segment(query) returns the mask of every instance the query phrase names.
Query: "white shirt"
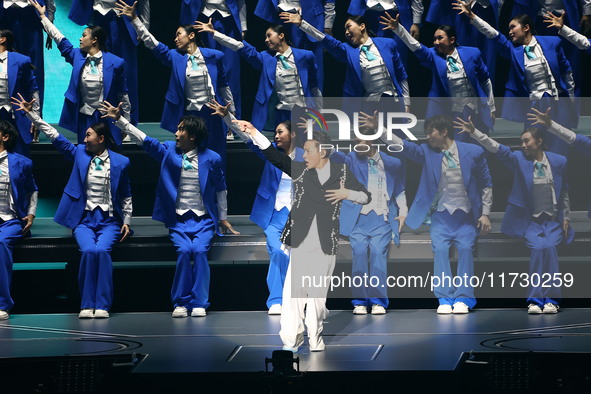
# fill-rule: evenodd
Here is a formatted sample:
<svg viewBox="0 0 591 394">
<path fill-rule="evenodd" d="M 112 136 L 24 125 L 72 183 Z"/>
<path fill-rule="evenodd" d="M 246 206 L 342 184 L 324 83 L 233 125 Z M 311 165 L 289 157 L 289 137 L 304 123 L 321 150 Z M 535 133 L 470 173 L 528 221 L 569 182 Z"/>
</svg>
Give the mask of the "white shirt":
<svg viewBox="0 0 591 394">
<path fill-rule="evenodd" d="M 398 10 L 398 6 L 394 0 L 366 0 L 366 4 L 367 8 L 376 11 L 383 11 Z M 411 0 L 411 7 L 413 19 L 413 24 L 420 24 L 424 8 L 421 0 Z"/>
<path fill-rule="evenodd" d="M 210 18 L 217 10 L 223 18 L 231 17 L 231 13 L 227 5 L 225 0 L 203 0 L 203 8 L 201 13 Z M 239 11 L 239 17 L 241 24 L 241 30 L 246 32 L 247 28 L 247 12 L 245 2 L 244 0 L 237 0 L 237 4 Z"/>
</svg>

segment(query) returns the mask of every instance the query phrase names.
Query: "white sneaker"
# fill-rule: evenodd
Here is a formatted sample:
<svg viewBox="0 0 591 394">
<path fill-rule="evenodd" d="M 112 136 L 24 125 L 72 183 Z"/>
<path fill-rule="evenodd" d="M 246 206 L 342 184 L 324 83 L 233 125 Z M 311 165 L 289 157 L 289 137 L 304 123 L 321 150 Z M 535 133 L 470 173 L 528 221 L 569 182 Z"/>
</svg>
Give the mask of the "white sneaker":
<svg viewBox="0 0 591 394">
<path fill-rule="evenodd" d="M 206 316 L 206 312 L 205 308 L 193 308 L 191 314 L 192 317 L 202 317 Z"/>
<path fill-rule="evenodd" d="M 234 140 L 234 136 L 232 132 L 229 132 L 226 137 L 227 142 L 228 141 L 232 141 Z"/>
<path fill-rule="evenodd" d="M 382 315 L 386 314 L 386 310 L 383 306 L 375 304 L 373 306 L 372 304 L 371 313 L 373 315 Z"/>
<path fill-rule="evenodd" d="M 291 351 L 293 353 L 297 353 L 298 351 L 298 347 L 291 347 L 284 345 L 282 348 L 282 350 Z"/>
<path fill-rule="evenodd" d="M 558 305 L 551 303 L 546 303 L 543 308 L 543 313 L 546 314 L 554 314 L 558 313 L 559 307 Z"/>
<path fill-rule="evenodd" d="M 282 305 L 280 304 L 274 304 L 269 308 L 268 313 L 268 315 L 281 315 L 282 311 Z"/>
<path fill-rule="evenodd" d="M 437 309 L 437 314 L 450 314 L 453 312 L 452 307 L 451 305 L 447 304 L 440 304 Z"/>
<path fill-rule="evenodd" d="M 457 314 L 465 314 L 469 313 L 469 308 L 465 303 L 460 301 L 453 304 L 453 309 L 452 313 Z"/>
<path fill-rule="evenodd" d="M 179 307 L 175 307 L 174 311 L 172 313 L 172 317 L 175 318 L 184 318 L 188 316 L 187 308 L 183 306 L 177 306 Z"/>
<path fill-rule="evenodd" d="M 125 135 L 122 139 L 122 143 L 132 143 L 132 141 L 129 135 L 125 134 Z"/>
<path fill-rule="evenodd" d="M 527 313 L 530 314 L 542 314 L 542 309 L 538 305 L 531 303 L 533 304 L 529 304 Z"/>
<path fill-rule="evenodd" d="M 9 314 L 8 312 L 4 310 L 0 310 L 0 320 L 5 320 L 9 319 Z"/>
<path fill-rule="evenodd" d="M 356 305 L 353 310 L 353 314 L 358 315 L 365 315 L 369 312 L 367 312 L 367 307 L 363 305 Z"/>
<path fill-rule="evenodd" d="M 312 338 L 309 338 L 309 343 L 310 351 L 313 352 L 317 352 L 324 351 L 325 349 L 325 344 L 321 335 L 317 340 L 313 340 Z"/>
<path fill-rule="evenodd" d="M 108 310 L 96 309 L 94 313 L 94 318 L 109 318 L 110 316 Z"/>
<path fill-rule="evenodd" d="M 83 319 L 94 318 L 94 313 L 93 309 L 82 309 L 79 314 L 79 319 Z"/>
</svg>

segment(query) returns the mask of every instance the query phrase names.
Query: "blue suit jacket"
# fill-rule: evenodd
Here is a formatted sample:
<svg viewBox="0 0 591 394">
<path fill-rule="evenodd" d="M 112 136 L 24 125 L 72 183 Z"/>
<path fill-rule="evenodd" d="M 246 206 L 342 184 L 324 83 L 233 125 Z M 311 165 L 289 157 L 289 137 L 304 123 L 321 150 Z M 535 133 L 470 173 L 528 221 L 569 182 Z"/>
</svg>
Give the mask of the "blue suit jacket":
<svg viewBox="0 0 591 394">
<path fill-rule="evenodd" d="M 457 11 L 453 10 L 451 1 L 443 0 L 431 0 L 431 2 L 427 12 L 425 20 L 437 25 L 446 25 L 455 26 L 460 31 L 459 26 L 465 23 L 469 24 L 468 18 L 466 18 L 462 15 L 458 15 Z M 490 0 L 490 6 L 485 8 L 481 7 L 478 3 L 474 5 L 474 9 L 486 10 L 486 16 L 477 11 L 475 13 L 484 19 L 494 27 L 498 26 L 498 0 Z M 461 45 L 461 35 L 458 39 Z M 529 1 L 537 1 L 535 0 L 526 0 Z"/>
<path fill-rule="evenodd" d="M 157 186 L 155 204 L 152 218 L 163 223 L 168 227 L 174 226 L 176 222 L 176 204 L 182 166 L 182 152 L 176 149 L 174 140 L 161 143 L 152 137 L 146 137 L 142 145 L 145 151 L 153 158 L 161 163 L 160 174 Z M 200 191 L 207 211 L 215 223 L 215 231 L 219 234 L 218 227 L 219 218 L 217 204 L 217 192 L 227 190 L 220 156 L 212 150 L 206 149 L 200 149 L 198 155 L 198 167 L 200 187 Z"/>
<path fill-rule="evenodd" d="M 73 229 L 80 223 L 85 209 L 87 199 L 86 192 L 86 184 L 89 167 L 94 155 L 86 151 L 84 144 L 74 145 L 60 134 L 52 143 L 67 159 L 74 162 L 72 172 L 54 217 L 54 221 L 66 227 Z M 111 196 L 114 213 L 114 217 L 121 223 L 123 222 L 122 205 L 123 199 L 131 196 L 131 191 L 128 171 L 129 167 L 129 158 L 109 150 Z"/>
<path fill-rule="evenodd" d="M 0 19 L 3 16 L 5 8 L 4 7 L 4 0 L 0 0 Z M 46 4 L 45 0 L 37 0 L 37 1 L 41 6 L 45 6 Z"/>
<path fill-rule="evenodd" d="M 475 90 L 477 96 L 481 98 L 479 101 L 479 114 L 484 124 L 492 129 L 493 123 L 487 101 L 487 94 L 483 87 L 489 77 L 488 69 L 482 60 L 480 50 L 476 48 L 459 46 L 457 49 L 459 55 L 469 82 Z M 438 54 L 435 49 L 421 45 L 421 48 L 414 52 L 421 64 L 428 68 L 432 69 L 432 84 L 428 96 L 431 97 L 450 97 L 449 85 L 447 75 L 447 64 L 446 59 Z M 447 113 L 451 110 L 449 100 L 429 100 L 429 109 L 428 107 L 426 118 Z"/>
<path fill-rule="evenodd" d="M 275 89 L 277 58 L 275 55 L 267 51 L 258 52 L 254 47 L 245 41 L 243 41 L 244 47 L 238 51 L 246 60 L 250 64 L 257 69 L 261 70 L 261 74 L 252 114 L 251 121 L 256 128 L 262 129 L 265 125 L 269 110 L 269 100 Z M 312 88 L 318 88 L 317 73 L 314 54 L 310 51 L 291 47 L 302 86 L 304 90 L 304 95 L 307 99 L 307 106 L 312 108 L 317 107 L 313 99 Z"/>
<path fill-rule="evenodd" d="M 185 94 L 186 70 L 188 58 L 187 54 L 169 48 L 160 42 L 152 52 L 157 59 L 166 66 L 172 68 L 168 89 L 165 96 L 165 102 L 160 126 L 164 129 L 172 132 L 176 132 L 179 121 L 183 115 L 185 106 Z M 219 94 L 220 88 L 227 85 L 224 67 L 222 62 L 223 54 L 221 51 L 200 47 L 199 49 L 203 55 L 210 78 L 216 94 L 216 100 L 222 104 L 224 101 Z"/>
<path fill-rule="evenodd" d="M 68 16 L 68 18 L 78 25 L 83 26 L 91 24 L 93 11 L 94 0 L 72 0 L 71 7 Z M 123 17 L 124 22 L 131 39 L 134 44 L 138 45 L 137 33 L 129 18 Z M 122 0 L 126 3 L 131 6 L 135 0 Z M 137 0 L 140 2 L 145 0 Z"/>
<path fill-rule="evenodd" d="M 73 66 L 69 85 L 67 90 L 64 95 L 65 99 L 59 123 L 60 126 L 77 133 L 79 110 L 80 105 L 79 88 L 79 84 L 83 68 L 86 62 L 86 58 L 87 54 L 79 49 L 74 47 L 68 39 L 64 38 L 57 46 L 65 60 Z M 120 94 L 127 93 L 128 91 L 125 78 L 124 66 L 124 60 L 108 52 L 102 52 L 103 80 L 103 92 L 104 100 L 117 104 L 120 100 Z M 115 138 L 120 135 L 120 132 L 114 132 L 114 129 L 118 131 L 119 129 L 112 125 L 112 133 Z"/>
<path fill-rule="evenodd" d="M 30 199 L 29 197 L 31 193 L 38 190 L 37 186 L 33 177 L 32 168 L 32 160 L 16 153 L 11 153 L 9 152 L 7 157 L 8 161 L 10 182 L 17 215 L 19 219 L 25 217 L 28 213 Z"/>
<path fill-rule="evenodd" d="M 276 167 L 266 158 L 258 147 L 250 141 L 247 144 L 251 150 L 257 154 L 265 163 L 251 212 L 249 219 L 262 228 L 266 229 L 270 223 L 276 200 L 276 195 L 282 176 L 282 171 Z M 303 148 L 295 147 L 295 161 L 299 162 L 303 162 Z"/>
<path fill-rule="evenodd" d="M 180 24 L 185 25 L 189 24 L 192 25 L 197 19 L 203 7 L 203 0 L 183 0 L 181 3 Z M 240 18 L 240 11 L 237 0 L 224 0 L 236 24 L 238 31 L 242 31 L 241 23 Z"/>
<path fill-rule="evenodd" d="M 529 97 L 529 93 L 526 82 L 524 63 L 524 51 L 522 45 L 515 46 L 502 34 L 498 34 L 493 40 L 497 45 L 500 55 L 510 60 L 511 66 L 505 93 L 505 98 L 518 97 Z M 562 75 L 571 70 L 570 65 L 563 52 L 560 38 L 552 36 L 536 36 L 535 37 L 542 49 L 558 87 L 567 92 L 567 87 Z M 525 119 L 525 115 L 529 109 L 529 105 L 528 100 L 519 99 L 517 100 L 506 99 L 503 106 L 502 113 L 503 118 L 515 121 L 521 122 Z"/>
<path fill-rule="evenodd" d="M 302 18 L 320 31 L 324 31 L 325 14 L 324 7 L 324 3 L 334 3 L 334 0 L 300 0 Z M 283 22 L 279 19 L 278 4 L 278 0 L 259 0 L 254 11 L 255 15 L 270 23 L 276 24 L 280 24 Z M 308 38 L 313 42 L 317 41 L 310 37 Z"/>
<path fill-rule="evenodd" d="M 400 238 L 399 231 L 399 222 L 395 219 L 398 215 L 399 208 L 396 203 L 396 197 L 405 190 L 404 182 L 400 181 L 404 179 L 403 171 L 406 169 L 400 159 L 390 156 L 385 153 L 381 152 L 380 156 L 383 161 L 385 170 L 387 191 L 391 198 L 388 204 L 388 218 L 392 231 L 392 237 L 398 246 Z M 359 182 L 367 189 L 368 187 L 368 161 L 366 157 L 360 158 L 357 153 L 351 152 L 346 155 L 341 152 L 336 152 L 331 155 L 331 161 L 340 162 L 344 159 L 344 161 Z M 343 200 L 341 208 L 340 219 L 340 233 L 345 236 L 349 236 L 354 228 L 357 222 L 363 206 L 352 202 L 348 200 Z"/>
<path fill-rule="evenodd" d="M 18 93 L 22 94 L 27 100 L 32 99 L 32 93 L 39 90 L 35 76 L 32 68 L 31 59 L 18 53 L 8 51 L 7 56 L 8 84 L 8 93 L 10 97 L 18 97 Z M 32 136 L 30 132 L 30 127 L 31 123 L 25 115 L 24 111 L 17 111 L 17 107 L 13 105 L 13 112 L 18 130 L 25 143 L 28 144 L 32 141 Z"/>
<path fill-rule="evenodd" d="M 586 156 L 591 156 L 591 139 L 588 137 L 580 134 L 576 134 L 576 139 L 573 146 L 579 151 L 585 155 Z M 588 217 L 591 218 L 591 200 L 589 205 L 588 212 Z"/>
<path fill-rule="evenodd" d="M 339 41 L 327 34 L 321 42 L 328 52 L 335 57 L 337 61 L 347 64 L 346 75 L 343 90 L 343 97 L 363 97 L 365 93 L 362 82 L 360 62 L 360 49 Z M 400 95 L 402 94 L 400 82 L 408 78 L 404 67 L 400 59 L 395 41 L 388 38 L 372 37 L 372 39 L 382 57 L 392 79 L 394 85 Z"/>
<path fill-rule="evenodd" d="M 411 0 L 397 0 L 396 4 L 398 8 L 398 13 L 400 16 L 400 23 L 408 30 L 412 24 L 413 20 L 412 9 L 411 4 Z M 367 0 L 351 0 L 347 13 L 351 15 L 364 15 L 367 10 Z"/>
<path fill-rule="evenodd" d="M 567 25 L 578 32 L 580 31 L 579 22 L 580 24 L 581 14 L 579 6 L 579 0 L 562 0 L 562 3 L 566 12 L 565 18 Z M 514 0 L 513 10 L 511 14 L 512 17 L 518 14 L 525 13 L 529 15 L 534 19 L 537 17 L 540 7 L 539 1 L 525 0 Z"/>
<path fill-rule="evenodd" d="M 510 236 L 523 237 L 532 217 L 533 211 L 533 196 L 532 192 L 533 184 L 534 161 L 526 158 L 521 150 L 513 152 L 509 147 L 500 144 L 499 149 L 496 155 L 502 163 L 512 171 L 514 175 L 512 188 L 507 202 L 507 206 L 500 231 Z M 560 202 L 561 193 L 568 190 L 568 186 L 566 174 L 567 166 L 567 159 L 560 155 L 546 151 L 546 155 L 552 171 L 556 200 Z M 559 221 L 562 222 L 563 218 L 563 207 L 558 205 L 558 211 Z"/>
<path fill-rule="evenodd" d="M 439 186 L 443 153 L 435 151 L 429 147 L 428 142 L 418 145 L 414 143 L 405 141 L 402 155 L 422 165 L 422 171 L 419 186 L 413 203 L 409 211 L 406 223 L 410 228 L 416 229 L 423 223 L 429 212 Z M 456 141 L 465 188 L 472 207 L 472 211 L 475 221 L 479 219 L 482 214 L 482 190 L 487 187 L 492 187 L 492 181 L 486 161 L 484 152 L 482 148 L 473 144 Z"/>
</svg>

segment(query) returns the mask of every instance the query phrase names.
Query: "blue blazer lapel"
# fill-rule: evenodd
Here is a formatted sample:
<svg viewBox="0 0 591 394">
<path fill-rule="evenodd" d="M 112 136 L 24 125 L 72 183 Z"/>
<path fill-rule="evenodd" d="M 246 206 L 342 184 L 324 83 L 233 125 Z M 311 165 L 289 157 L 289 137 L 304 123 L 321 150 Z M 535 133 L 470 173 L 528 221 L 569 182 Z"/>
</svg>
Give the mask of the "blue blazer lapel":
<svg viewBox="0 0 591 394">
<path fill-rule="evenodd" d="M 206 48 L 199 48 L 204 59 L 206 64 L 207 69 L 209 74 L 215 91 L 217 91 L 217 87 L 216 84 L 218 75 L 217 68 L 217 63 L 214 55 Z"/>
<path fill-rule="evenodd" d="M 389 72 L 392 79 L 395 79 L 396 74 L 394 68 L 394 66 L 392 62 L 392 57 L 389 50 L 384 45 L 383 46 L 381 41 L 373 40 L 374 45 L 375 45 L 379 52 Z"/>
<path fill-rule="evenodd" d="M 175 64 L 175 71 L 181 87 L 181 92 L 179 94 L 184 95 L 185 82 L 186 77 L 185 76 L 187 65 L 188 57 L 189 56 L 185 54 L 178 58 L 179 59 Z"/>
<path fill-rule="evenodd" d="M 527 190 L 527 196 L 532 196 L 533 182 L 534 162 L 529 160 L 519 160 L 518 162 L 525 181 L 525 185 Z"/>
<path fill-rule="evenodd" d="M 18 65 L 17 60 L 15 56 L 11 56 L 11 52 L 8 52 L 7 57 L 8 80 L 8 92 L 11 97 L 15 94 L 14 90 L 16 85 L 16 81 L 18 74 Z"/>
<path fill-rule="evenodd" d="M 116 199 L 118 186 L 120 175 L 120 169 L 121 163 L 118 157 L 109 149 L 110 171 L 111 197 L 114 201 Z"/>
<path fill-rule="evenodd" d="M 448 80 L 447 75 L 447 64 L 446 60 L 437 54 L 436 53 L 434 57 L 436 70 L 440 83 L 442 90 L 443 88 L 442 97 L 449 97 L 451 94 L 449 90 Z M 444 61 L 438 61 L 438 57 Z"/>
<path fill-rule="evenodd" d="M 462 174 L 464 185 L 467 192 L 469 183 L 472 165 L 473 164 L 468 156 L 464 151 L 460 144 L 456 143 L 459 158 L 460 162 L 460 166 L 462 169 Z"/>
<path fill-rule="evenodd" d="M 266 67 L 263 68 L 265 68 L 267 77 L 270 82 L 272 88 L 275 84 L 276 73 L 277 61 L 277 57 L 272 55 L 269 57 L 264 58 L 264 62 L 268 63 Z"/>
<path fill-rule="evenodd" d="M 347 55 L 349 59 L 349 61 L 352 65 L 358 79 L 360 81 L 362 80 L 360 62 L 359 58 L 360 56 L 360 48 L 357 48 L 347 47 L 352 49 L 347 50 Z"/>
<path fill-rule="evenodd" d="M 555 160 L 555 156 L 547 152 L 546 155 L 552 171 L 555 195 L 556 200 L 559 201 L 562 190 L 563 174 L 563 167 Z M 533 168 L 532 171 L 533 174 Z"/>
<path fill-rule="evenodd" d="M 517 64 L 519 67 L 519 75 L 524 76 L 525 71 L 524 62 L 524 52 L 523 48 L 520 44 L 519 46 L 513 48 L 515 59 L 516 57 Z M 525 83 L 525 81 L 522 82 Z"/>
<path fill-rule="evenodd" d="M 79 162 L 78 160 L 79 166 L 78 164 L 79 178 L 82 183 L 79 187 L 84 188 L 85 186 L 85 182 L 88 174 L 88 170 L 92 159 L 94 156 L 84 151 L 82 158 Z"/>
<path fill-rule="evenodd" d="M 199 177 L 200 189 L 203 199 L 205 199 L 205 189 L 207 182 L 209 171 L 209 160 L 207 156 L 207 151 L 200 151 L 198 154 L 198 169 Z"/>
<path fill-rule="evenodd" d="M 113 71 L 114 65 L 110 55 L 103 52 L 103 74 L 104 96 L 106 100 L 109 96 L 110 89 L 113 81 L 114 72 Z"/>
<path fill-rule="evenodd" d="M 22 173 L 21 169 L 20 160 L 17 160 L 16 156 L 11 153 L 7 153 L 7 157 L 9 170 L 9 175 L 15 206 L 18 206 L 17 202 L 19 199 L 17 184 L 18 175 Z"/>
<path fill-rule="evenodd" d="M 308 86 L 308 70 L 303 60 L 303 56 L 298 56 L 302 53 L 296 49 L 292 48 L 292 51 L 294 55 L 294 58 L 298 72 L 302 85 L 305 90 Z"/>
<path fill-rule="evenodd" d="M 542 49 L 545 57 L 548 63 L 550 68 L 553 75 L 559 79 L 561 75 L 558 66 L 558 60 L 556 55 L 556 51 L 545 37 L 536 35 L 535 37 Z M 556 82 L 557 85 L 561 83 L 558 79 Z"/>
<path fill-rule="evenodd" d="M 428 155 L 430 162 L 431 160 L 431 165 L 434 177 L 435 177 L 436 185 L 437 186 L 439 185 L 441 174 L 441 164 L 443 156 L 443 154 L 444 153 L 431 151 L 431 154 Z M 427 151 L 430 151 L 429 147 Z"/>
</svg>

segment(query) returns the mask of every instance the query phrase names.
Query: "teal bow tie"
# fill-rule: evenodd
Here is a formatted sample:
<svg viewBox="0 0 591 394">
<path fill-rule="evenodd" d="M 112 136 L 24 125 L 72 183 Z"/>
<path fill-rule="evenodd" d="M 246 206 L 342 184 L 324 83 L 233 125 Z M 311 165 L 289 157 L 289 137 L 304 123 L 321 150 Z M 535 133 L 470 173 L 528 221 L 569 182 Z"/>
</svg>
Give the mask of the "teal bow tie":
<svg viewBox="0 0 591 394">
<path fill-rule="evenodd" d="M 528 59 L 536 59 L 536 55 L 534 54 L 533 49 L 531 46 L 525 46 L 524 51 Z"/>
<path fill-rule="evenodd" d="M 364 53 L 365 54 L 368 61 L 372 61 L 376 59 L 376 58 L 369 50 L 370 45 L 363 45 L 362 44 L 361 49 Z"/>
<path fill-rule="evenodd" d="M 104 162 L 103 160 L 98 157 L 95 157 L 92 161 L 95 165 L 95 166 L 94 170 L 99 170 L 99 171 L 103 169 L 102 166 L 102 165 Z"/>
<path fill-rule="evenodd" d="M 545 175 L 544 164 L 540 162 L 536 162 L 534 165 L 536 178 L 537 177 L 544 177 Z"/>
<path fill-rule="evenodd" d="M 182 166 L 184 170 L 188 170 L 193 169 L 193 167 L 188 159 L 188 155 L 187 154 L 183 154 L 182 157 Z"/>
<path fill-rule="evenodd" d="M 457 65 L 456 59 L 448 55 L 447 60 L 447 62 L 450 69 L 450 71 L 455 72 L 460 71 L 459 67 Z"/>
<path fill-rule="evenodd" d="M 196 59 L 196 56 L 192 55 L 189 55 L 189 58 L 191 62 L 191 66 L 192 70 L 198 70 L 200 68 L 198 63 Z"/>
<path fill-rule="evenodd" d="M 284 69 L 290 69 L 292 68 L 288 63 L 286 60 L 286 57 L 283 55 L 278 55 L 279 58 L 281 62 Z"/>
<path fill-rule="evenodd" d="M 457 166 L 456 162 L 453 158 L 450 152 L 446 150 L 444 150 L 442 151 L 447 160 L 448 169 L 449 168 L 457 168 Z"/>
</svg>

